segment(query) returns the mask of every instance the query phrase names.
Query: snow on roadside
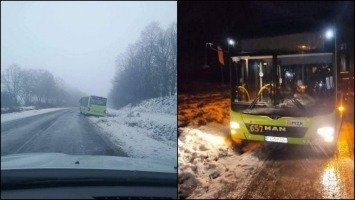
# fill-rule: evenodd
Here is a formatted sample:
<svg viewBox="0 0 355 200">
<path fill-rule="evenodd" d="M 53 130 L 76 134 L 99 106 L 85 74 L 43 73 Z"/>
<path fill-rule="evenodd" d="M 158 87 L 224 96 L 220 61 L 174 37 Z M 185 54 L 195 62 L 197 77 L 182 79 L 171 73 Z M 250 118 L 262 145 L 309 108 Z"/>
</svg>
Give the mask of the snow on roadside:
<svg viewBox="0 0 355 200">
<path fill-rule="evenodd" d="M 164 97 L 147 100 L 135 105 L 130 105 L 118 110 L 108 108 L 106 117 L 89 117 L 89 119 L 101 129 L 102 134 L 109 139 L 119 148 L 126 152 L 129 157 L 140 158 L 148 158 L 170 160 L 174 163 L 176 163 L 177 157 L 177 139 L 176 109 L 177 101 L 176 96 L 172 96 L 168 97 Z"/>
<path fill-rule="evenodd" d="M 21 112 L 17 112 L 11 113 L 1 114 L 1 123 L 7 122 L 19 119 L 24 118 L 41 114 L 47 113 L 64 109 L 68 109 L 66 108 L 48 108 L 48 109 L 30 110 L 23 111 Z"/>
<path fill-rule="evenodd" d="M 141 112 L 143 111 L 149 113 L 164 113 L 174 115 L 178 114 L 177 113 L 177 101 L 176 96 L 172 96 L 168 97 L 163 97 L 155 98 L 145 101 L 142 102 L 136 105 L 129 104 L 121 109 L 120 110 L 124 111 L 137 112 Z"/>
<path fill-rule="evenodd" d="M 237 154 L 231 147 L 231 143 L 227 137 L 220 136 L 220 134 L 214 134 L 215 130 L 205 127 L 205 132 L 195 128 L 184 127 L 179 129 L 181 132 L 178 141 L 178 181 L 179 179 L 178 188 L 180 198 L 202 199 L 229 198 L 242 197 L 243 193 L 259 168 L 263 165 L 266 154 L 259 149 L 255 148 L 241 155 Z M 233 192 L 232 196 L 225 196 Z M 238 194 L 233 191 L 238 191 Z"/>
<path fill-rule="evenodd" d="M 178 153 L 178 184 L 179 198 L 205 199 L 226 198 L 240 198 L 250 182 L 262 166 L 267 155 L 267 151 L 263 151 L 263 143 L 254 142 L 248 145 L 245 149 L 246 152 L 241 155 L 237 153 L 233 150 L 232 143 L 229 133 L 229 108 L 230 103 L 228 90 L 224 91 L 212 91 L 191 95 L 179 94 L 178 117 L 179 124 Z"/>
</svg>

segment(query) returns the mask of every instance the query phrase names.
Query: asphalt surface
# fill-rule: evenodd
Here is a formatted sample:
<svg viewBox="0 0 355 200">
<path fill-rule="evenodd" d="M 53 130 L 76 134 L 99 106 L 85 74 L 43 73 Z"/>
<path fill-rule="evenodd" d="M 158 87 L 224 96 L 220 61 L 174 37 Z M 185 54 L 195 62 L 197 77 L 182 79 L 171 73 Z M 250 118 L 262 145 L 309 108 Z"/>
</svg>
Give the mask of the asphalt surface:
<svg viewBox="0 0 355 200">
<path fill-rule="evenodd" d="M 1 124 L 1 156 L 13 154 L 26 153 L 36 153 L 40 152 L 51 153 L 63 153 L 73 155 L 97 155 L 120 156 L 127 156 L 124 152 L 116 147 L 107 139 L 100 134 L 99 130 L 88 121 L 87 117 L 79 114 L 79 109 L 67 109 L 25 118 Z"/>
</svg>

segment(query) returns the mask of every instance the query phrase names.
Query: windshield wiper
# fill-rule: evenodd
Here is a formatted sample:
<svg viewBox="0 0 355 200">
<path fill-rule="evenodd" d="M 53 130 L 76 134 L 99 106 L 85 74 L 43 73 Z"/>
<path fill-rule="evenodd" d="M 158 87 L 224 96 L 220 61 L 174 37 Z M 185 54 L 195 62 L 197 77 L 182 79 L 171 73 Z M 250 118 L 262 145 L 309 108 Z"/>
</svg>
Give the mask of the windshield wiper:
<svg viewBox="0 0 355 200">
<path fill-rule="evenodd" d="M 248 108 L 248 109 L 252 109 L 255 105 L 258 99 L 260 94 L 262 94 L 262 91 L 268 87 L 270 87 L 270 84 L 265 84 L 258 92 L 257 96 L 253 101 Z"/>
<path fill-rule="evenodd" d="M 293 97 L 292 99 L 291 97 L 291 101 L 292 101 L 301 109 L 305 111 L 306 109 L 299 101 L 297 98 Z"/>
<path fill-rule="evenodd" d="M 252 109 L 255 105 L 259 97 L 256 97 L 253 101 L 249 106 L 247 109 Z"/>
<path fill-rule="evenodd" d="M 291 102 L 295 104 L 298 108 L 304 111 L 306 111 L 306 108 L 301 104 L 297 98 L 293 97 L 288 97 L 284 98 L 287 99 L 291 100 Z"/>
</svg>

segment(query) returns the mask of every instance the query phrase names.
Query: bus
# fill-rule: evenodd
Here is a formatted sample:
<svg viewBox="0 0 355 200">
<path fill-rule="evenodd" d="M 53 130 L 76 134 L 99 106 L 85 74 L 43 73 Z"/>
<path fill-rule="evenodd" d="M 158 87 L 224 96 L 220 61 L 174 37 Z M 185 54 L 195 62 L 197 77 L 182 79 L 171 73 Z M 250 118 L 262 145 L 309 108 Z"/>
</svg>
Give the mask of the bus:
<svg viewBox="0 0 355 200">
<path fill-rule="evenodd" d="M 336 41 L 326 41 L 324 37 L 320 37 L 320 33 L 313 33 L 313 35 L 291 35 L 260 39 L 252 39 L 245 42 L 244 47 L 249 48 L 249 51 L 231 55 L 229 63 L 231 100 L 230 113 L 230 133 L 235 146 L 240 150 L 250 141 L 258 141 L 305 145 L 313 145 L 322 146 L 327 151 L 331 153 L 335 152 L 344 110 L 343 101 L 344 97 L 343 92 L 338 86 L 338 77 L 341 71 L 338 67 L 338 57 L 336 47 L 328 44 Z"/>
<path fill-rule="evenodd" d="M 86 115 L 105 116 L 106 116 L 106 110 L 107 98 L 96 96 L 84 96 L 86 97 L 82 97 L 79 101 L 80 105 L 80 113 Z"/>
</svg>

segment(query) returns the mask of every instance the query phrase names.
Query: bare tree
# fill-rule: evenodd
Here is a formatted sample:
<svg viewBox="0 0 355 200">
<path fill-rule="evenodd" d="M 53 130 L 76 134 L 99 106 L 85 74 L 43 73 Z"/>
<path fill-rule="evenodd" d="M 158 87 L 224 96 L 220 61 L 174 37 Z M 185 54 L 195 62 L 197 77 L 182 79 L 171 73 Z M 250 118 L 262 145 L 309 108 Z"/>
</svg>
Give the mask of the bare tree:
<svg viewBox="0 0 355 200">
<path fill-rule="evenodd" d="M 79 98 L 85 95 L 84 93 L 67 85 L 64 80 L 58 77 L 54 78 L 53 74 L 45 70 L 39 69 L 22 69 L 16 65 L 12 65 L 5 70 L 1 77 L 2 88 L 1 95 L 2 101 L 1 107 L 8 107 L 11 111 L 15 107 L 23 104 L 27 106 L 35 105 L 42 107 L 67 106 L 77 106 Z"/>
<path fill-rule="evenodd" d="M 27 106 L 31 105 L 35 84 L 35 71 L 31 69 L 22 69 L 20 72 L 20 96 L 22 99 L 25 105 Z"/>
<path fill-rule="evenodd" d="M 56 87 L 53 75 L 47 71 L 44 71 L 44 73 L 42 73 L 41 82 L 42 80 L 42 86 L 44 97 L 45 102 L 46 106 L 49 106 L 53 101 L 55 95 Z"/>
<path fill-rule="evenodd" d="M 171 24 L 167 31 L 168 33 L 168 44 L 170 48 L 169 61 L 168 59 L 169 72 L 170 82 L 169 86 L 170 90 L 170 95 L 176 95 L 177 93 L 177 23 L 175 22 Z"/>
<path fill-rule="evenodd" d="M 159 32 L 157 41 L 153 50 L 154 59 L 153 66 L 155 66 L 153 76 L 156 81 L 155 85 L 157 88 L 159 96 L 165 96 L 174 94 L 174 89 L 176 85 L 176 42 L 177 38 L 176 29 L 176 23 L 172 23 L 167 30 Z"/>
<path fill-rule="evenodd" d="M 20 68 L 18 65 L 14 64 L 15 65 L 12 65 L 8 68 L 5 71 L 1 76 L 1 81 L 3 85 L 5 90 L 11 97 L 11 99 L 13 99 L 15 105 L 17 105 L 20 103 L 18 99 L 20 92 Z"/>
<path fill-rule="evenodd" d="M 10 111 L 11 112 L 15 106 L 16 106 L 15 101 L 12 97 L 12 96 L 9 92 L 5 91 L 1 91 L 1 108 L 5 108 L 3 109 L 5 110 L 1 109 L 1 114 L 3 111 L 8 112 Z"/>
<path fill-rule="evenodd" d="M 117 68 L 115 77 L 113 81 L 113 85 L 108 98 L 113 102 L 113 106 L 119 108 L 129 103 L 133 103 L 145 99 L 169 95 L 173 93 L 174 88 L 176 88 L 176 77 L 170 77 L 172 76 L 176 76 L 176 30 L 173 23 L 165 32 L 157 22 L 152 22 L 142 31 L 141 36 L 134 44 L 130 45 L 125 54 L 119 56 L 117 63 Z"/>
</svg>

